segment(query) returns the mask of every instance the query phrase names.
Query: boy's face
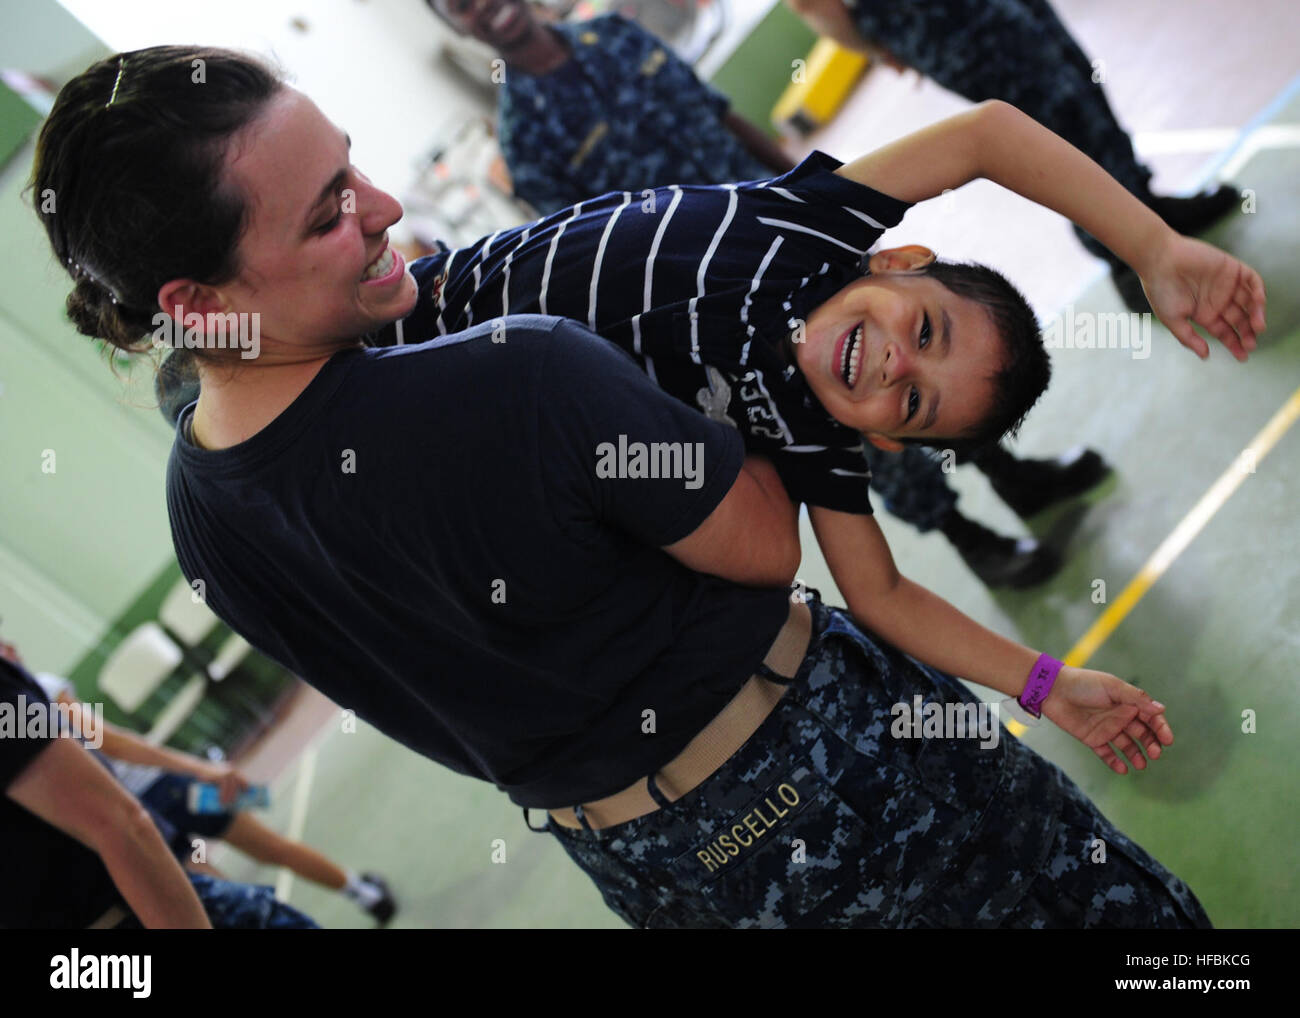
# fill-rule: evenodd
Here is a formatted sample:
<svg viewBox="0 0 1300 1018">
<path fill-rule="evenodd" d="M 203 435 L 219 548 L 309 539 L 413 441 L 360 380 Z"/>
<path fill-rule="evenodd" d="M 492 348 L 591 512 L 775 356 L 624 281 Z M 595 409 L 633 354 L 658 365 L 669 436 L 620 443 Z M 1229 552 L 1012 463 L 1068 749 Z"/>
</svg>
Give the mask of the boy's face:
<svg viewBox="0 0 1300 1018">
<path fill-rule="evenodd" d="M 1003 345 L 988 313 L 978 303 L 950 292 L 941 282 L 915 273 L 935 259 L 932 251 L 917 245 L 878 252 L 869 261 L 871 274 L 846 286 L 814 311 L 807 322 L 803 341 L 794 344 L 796 360 L 813 393 L 834 419 L 862 433 L 879 448 L 900 450 L 899 438 L 951 439 L 963 437 L 985 417 L 994 394 L 990 378 L 1002 365 Z"/>
<path fill-rule="evenodd" d="M 528 42 L 540 25 L 526 0 L 428 0 L 453 27 L 463 34 L 470 36 L 501 52 L 509 52 Z"/>
</svg>

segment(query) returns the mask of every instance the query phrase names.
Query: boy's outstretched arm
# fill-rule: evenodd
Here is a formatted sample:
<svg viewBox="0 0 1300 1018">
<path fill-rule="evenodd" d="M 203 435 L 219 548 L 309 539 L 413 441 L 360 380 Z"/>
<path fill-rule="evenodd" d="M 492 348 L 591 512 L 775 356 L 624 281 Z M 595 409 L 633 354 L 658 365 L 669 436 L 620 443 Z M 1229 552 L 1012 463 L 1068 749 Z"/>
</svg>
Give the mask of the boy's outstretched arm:
<svg viewBox="0 0 1300 1018">
<path fill-rule="evenodd" d="M 1183 344 L 1204 358 L 1209 349 L 1191 326 L 1194 321 L 1217 338 L 1242 362 L 1256 346 L 1256 334 L 1265 328 L 1265 290 L 1257 272 L 1211 245 L 1178 235 L 1088 156 L 1011 105 L 991 99 L 843 166 L 837 173 L 900 200 L 917 203 L 983 177 L 1055 211 L 1084 228 L 1138 273 L 1156 314 Z"/>
<path fill-rule="evenodd" d="M 810 518 L 823 554 L 851 614 L 878 635 L 923 663 L 1019 698 L 1039 653 L 986 629 L 931 592 L 900 575 L 875 518 L 810 506 Z M 1117 774 L 1127 774 L 1124 756 L 1139 770 L 1146 768 L 1145 755 L 1155 760 L 1174 739 L 1160 703 L 1111 674 L 1066 666 L 1060 673 L 1042 710 L 1049 719 L 1087 745 Z"/>
</svg>

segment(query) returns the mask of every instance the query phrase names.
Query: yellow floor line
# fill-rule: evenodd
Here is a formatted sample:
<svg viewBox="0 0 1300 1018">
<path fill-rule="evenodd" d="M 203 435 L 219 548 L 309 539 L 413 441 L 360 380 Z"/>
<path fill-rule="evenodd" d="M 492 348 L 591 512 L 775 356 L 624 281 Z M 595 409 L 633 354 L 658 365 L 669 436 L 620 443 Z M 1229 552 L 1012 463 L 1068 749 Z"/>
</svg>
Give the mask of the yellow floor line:
<svg viewBox="0 0 1300 1018">
<path fill-rule="evenodd" d="M 1179 556 L 1300 416 L 1300 389 L 1297 389 L 1160 545 L 1116 599 L 1091 626 L 1063 659 L 1066 665 L 1078 667 L 1085 664 Z M 1008 729 L 1018 736 L 1028 729 L 1013 719 L 1007 719 Z"/>
</svg>

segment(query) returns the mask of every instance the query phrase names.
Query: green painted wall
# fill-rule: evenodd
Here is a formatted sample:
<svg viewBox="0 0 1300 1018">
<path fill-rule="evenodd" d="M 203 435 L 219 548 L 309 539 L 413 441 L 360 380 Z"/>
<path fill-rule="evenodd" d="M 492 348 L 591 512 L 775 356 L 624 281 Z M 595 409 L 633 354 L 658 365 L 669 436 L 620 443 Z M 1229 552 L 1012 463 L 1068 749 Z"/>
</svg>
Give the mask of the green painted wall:
<svg viewBox="0 0 1300 1018">
<path fill-rule="evenodd" d="M 736 111 L 775 137 L 776 133 L 770 122 L 770 113 L 777 100 L 791 82 L 792 60 L 806 57 L 818 38 L 784 3 L 778 2 L 711 79 L 711 83 L 730 98 Z"/>
</svg>

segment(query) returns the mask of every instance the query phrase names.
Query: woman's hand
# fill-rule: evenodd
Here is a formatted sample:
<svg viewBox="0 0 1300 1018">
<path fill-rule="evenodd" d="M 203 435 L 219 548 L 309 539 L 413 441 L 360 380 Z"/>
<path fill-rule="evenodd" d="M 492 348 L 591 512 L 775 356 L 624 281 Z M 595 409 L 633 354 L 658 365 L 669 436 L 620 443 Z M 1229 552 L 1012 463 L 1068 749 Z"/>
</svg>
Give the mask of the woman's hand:
<svg viewBox="0 0 1300 1018">
<path fill-rule="evenodd" d="M 1173 744 L 1173 733 L 1163 713 L 1165 707 L 1141 690 L 1108 673 L 1066 666 L 1062 668 L 1043 707 L 1043 714 L 1065 731 L 1077 738 L 1095 752 L 1099 758 L 1118 774 L 1126 774 L 1129 770 L 1122 757 L 1127 757 L 1135 769 L 1142 770 L 1148 765 L 1142 751 L 1153 760 L 1161 756 L 1161 747 Z"/>
<path fill-rule="evenodd" d="M 1266 296 L 1262 280 L 1253 269 L 1212 245 L 1170 231 L 1147 264 L 1137 270 L 1153 310 L 1179 341 L 1205 360 L 1209 355 L 1208 343 L 1191 327 L 1194 321 L 1221 341 L 1238 361 L 1244 362 L 1256 346 L 1256 333 L 1264 331 Z"/>
<path fill-rule="evenodd" d="M 218 785 L 220 792 L 220 803 L 228 808 L 252 783 L 229 763 L 202 765 L 194 774 L 199 780 Z"/>
</svg>

